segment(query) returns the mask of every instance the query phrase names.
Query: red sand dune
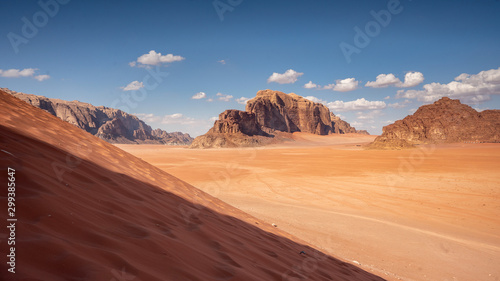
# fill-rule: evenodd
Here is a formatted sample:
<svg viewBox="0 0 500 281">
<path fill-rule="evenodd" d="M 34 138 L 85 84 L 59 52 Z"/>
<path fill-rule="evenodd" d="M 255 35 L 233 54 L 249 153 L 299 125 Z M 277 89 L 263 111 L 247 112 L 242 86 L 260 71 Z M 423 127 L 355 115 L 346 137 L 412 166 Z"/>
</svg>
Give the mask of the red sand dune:
<svg viewBox="0 0 500 281">
<path fill-rule="evenodd" d="M 33 107 L 0 91 L 0 139 L 1 183 L 6 187 L 8 166 L 16 170 L 16 274 L 7 272 L 7 233 L 5 225 L 7 214 L 6 188 L 2 188 L 0 200 L 2 225 L 0 251 L 0 280 L 149 280 L 302 280 L 384 280 L 354 266 L 317 251 L 295 237 L 257 219 L 201 191 L 181 180 L 39 109 Z"/>
</svg>

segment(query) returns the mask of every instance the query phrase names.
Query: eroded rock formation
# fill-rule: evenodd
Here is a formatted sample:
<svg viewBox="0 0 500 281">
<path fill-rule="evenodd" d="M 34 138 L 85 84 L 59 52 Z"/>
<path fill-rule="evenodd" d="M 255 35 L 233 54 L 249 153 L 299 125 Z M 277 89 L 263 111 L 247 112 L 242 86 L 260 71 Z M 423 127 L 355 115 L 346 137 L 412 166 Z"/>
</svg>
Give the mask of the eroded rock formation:
<svg viewBox="0 0 500 281">
<path fill-rule="evenodd" d="M 327 107 L 320 103 L 316 103 L 293 93 L 289 94 L 277 91 L 263 90 L 258 92 L 255 98 L 248 101 L 246 107 L 246 111 L 234 110 L 227 110 L 219 115 L 219 120 L 215 121 L 214 125 L 205 135 L 197 137 L 191 146 L 193 148 L 255 146 L 279 142 L 290 138 L 290 134 L 296 132 L 305 132 L 320 135 L 354 133 L 369 134 L 365 131 L 358 131 L 329 111 Z"/>
<path fill-rule="evenodd" d="M 421 106 L 415 113 L 384 127 L 382 135 L 376 138 L 374 142 L 368 146 L 374 148 L 405 148 L 420 144 L 456 143 L 459 142 L 500 142 L 500 110 L 486 110 L 479 113 L 471 107 L 462 103 L 458 100 L 453 100 L 447 97 L 444 97 L 432 104 Z"/>
<path fill-rule="evenodd" d="M 187 134 L 177 132 L 173 133 L 168 133 L 160 129 L 152 130 L 151 127 L 135 116 L 124 112 L 118 109 L 94 105 L 77 101 L 68 101 L 57 99 L 53 99 L 35 95 L 20 93 L 6 89 L 0 89 L 34 106 L 42 109 L 61 119 L 78 127 L 111 143 L 137 143 L 160 144 L 185 145 L 190 144 L 193 139 Z"/>
</svg>

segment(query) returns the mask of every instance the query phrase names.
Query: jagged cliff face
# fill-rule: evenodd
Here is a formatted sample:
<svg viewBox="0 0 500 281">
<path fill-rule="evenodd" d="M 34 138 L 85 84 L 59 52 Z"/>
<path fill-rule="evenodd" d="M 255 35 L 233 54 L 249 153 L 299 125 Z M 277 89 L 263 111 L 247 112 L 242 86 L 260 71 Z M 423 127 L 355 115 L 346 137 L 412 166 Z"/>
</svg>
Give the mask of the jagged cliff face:
<svg viewBox="0 0 500 281">
<path fill-rule="evenodd" d="M 500 110 L 487 110 L 478 112 L 469 106 L 461 103 L 459 100 L 454 100 L 444 97 L 432 104 L 421 106 L 414 114 L 407 117 L 383 128 L 383 134 L 375 139 L 375 141 L 369 147 L 376 148 L 398 148 L 411 147 L 416 144 L 471 142 L 500 142 Z"/>
<path fill-rule="evenodd" d="M 45 97 L 15 92 L 7 89 L 0 89 L 36 107 L 43 109 L 55 116 L 111 143 L 138 143 L 161 144 L 172 144 L 181 145 L 190 144 L 193 140 L 189 135 L 180 133 L 168 133 L 159 129 L 153 131 L 149 126 L 135 116 L 124 112 L 120 110 L 101 106 L 94 106 L 90 104 L 77 101 L 66 101 L 58 99 L 51 99 Z"/>
<path fill-rule="evenodd" d="M 214 133 L 240 133 L 245 134 L 250 136 L 259 135 L 268 135 L 262 131 L 260 126 L 256 120 L 255 114 L 243 111 L 237 110 L 227 110 L 219 115 L 219 120 L 215 121 L 214 125 L 209 132 Z"/>
<path fill-rule="evenodd" d="M 215 121 L 214 127 L 206 134 L 195 139 L 191 147 L 196 148 L 223 147 L 255 146 L 278 142 L 287 138 L 287 134 L 298 132 L 303 132 L 321 135 L 353 133 L 369 134 L 365 131 L 358 131 L 329 111 L 327 107 L 322 104 L 313 102 L 295 94 L 286 94 L 278 91 L 264 90 L 258 92 L 255 98 L 247 102 L 246 111 L 234 110 L 227 110 L 219 115 L 219 120 Z"/>
<path fill-rule="evenodd" d="M 313 102 L 295 94 L 287 94 L 277 91 L 266 90 L 258 92 L 255 98 L 247 102 L 246 111 L 255 114 L 256 122 L 262 126 L 287 133 L 300 132 L 304 132 L 322 135 L 326 135 L 332 132 L 330 113 L 329 109 L 321 104 Z"/>
</svg>

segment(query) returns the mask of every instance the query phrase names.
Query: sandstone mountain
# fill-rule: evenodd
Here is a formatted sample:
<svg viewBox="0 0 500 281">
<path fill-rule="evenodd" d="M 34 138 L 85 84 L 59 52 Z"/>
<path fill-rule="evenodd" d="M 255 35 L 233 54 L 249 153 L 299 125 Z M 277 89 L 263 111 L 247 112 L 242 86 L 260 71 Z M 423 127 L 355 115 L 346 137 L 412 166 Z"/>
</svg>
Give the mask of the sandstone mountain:
<svg viewBox="0 0 500 281">
<path fill-rule="evenodd" d="M 102 139 L 111 143 L 121 143 L 130 144 L 137 143 L 158 144 L 181 145 L 190 144 L 193 140 L 189 135 L 178 132 L 168 133 L 160 129 L 152 130 L 152 128 L 135 116 L 117 109 L 94 105 L 77 101 L 68 101 L 57 99 L 48 98 L 41 96 L 15 92 L 1 87 L 0 90 L 8 93 L 34 106 L 42 109 L 57 117 L 82 129 Z"/>
<path fill-rule="evenodd" d="M 287 94 L 282 92 L 269 90 L 262 90 L 257 93 L 256 97 L 248 101 L 245 111 L 235 110 L 227 110 L 219 115 L 219 120 L 215 121 L 214 126 L 206 134 L 195 139 L 191 147 L 196 148 L 223 147 L 256 146 L 279 142 L 290 138 L 290 134 L 296 132 L 305 132 L 320 135 L 354 133 L 369 134 L 365 131 L 358 131 L 329 111 L 327 107 L 320 103 L 313 102 L 293 93 Z"/>
<path fill-rule="evenodd" d="M 444 97 L 432 104 L 421 106 L 415 113 L 393 123 L 383 128 L 383 134 L 375 139 L 373 143 L 368 146 L 371 148 L 405 148 L 420 144 L 456 143 L 459 142 L 500 142 L 500 110 L 486 110 L 479 113 L 471 107 L 462 103 L 458 100 L 453 100 L 447 97 Z"/>
</svg>

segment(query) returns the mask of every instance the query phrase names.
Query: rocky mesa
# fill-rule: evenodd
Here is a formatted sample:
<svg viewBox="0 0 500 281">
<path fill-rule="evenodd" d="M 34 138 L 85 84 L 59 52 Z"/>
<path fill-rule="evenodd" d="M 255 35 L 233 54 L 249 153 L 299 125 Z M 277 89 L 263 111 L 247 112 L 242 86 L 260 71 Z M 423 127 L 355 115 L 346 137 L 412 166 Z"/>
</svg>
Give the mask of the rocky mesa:
<svg viewBox="0 0 500 281">
<path fill-rule="evenodd" d="M 256 146 L 281 142 L 291 137 L 291 133 L 298 132 L 305 132 L 320 135 L 354 133 L 369 134 L 365 131 L 358 131 L 347 123 L 336 116 L 323 104 L 311 101 L 293 93 L 287 94 L 282 92 L 269 90 L 260 90 L 255 97 L 247 102 L 245 111 L 235 110 L 227 110 L 219 115 L 219 120 L 215 121 L 214 126 L 204 135 L 198 137 L 192 142 L 191 148 L 234 147 Z"/>
<path fill-rule="evenodd" d="M 500 142 L 500 110 L 486 110 L 479 112 L 467 105 L 463 104 L 458 100 L 454 100 L 447 97 L 444 97 L 432 104 L 421 106 L 415 113 L 384 127 L 382 135 L 376 138 L 368 147 L 382 149 L 393 149 L 408 148 L 421 144 L 457 143 L 462 142 Z"/>
<path fill-rule="evenodd" d="M 153 130 L 150 126 L 135 116 L 124 112 L 118 109 L 94 105 L 77 101 L 68 101 L 17 92 L 2 88 L 0 90 L 10 94 L 17 98 L 34 106 L 42 109 L 57 117 L 82 129 L 108 142 L 113 143 L 132 144 L 137 143 L 179 145 L 190 145 L 193 139 L 187 134 L 178 132 L 168 133 L 160 129 Z"/>
</svg>

